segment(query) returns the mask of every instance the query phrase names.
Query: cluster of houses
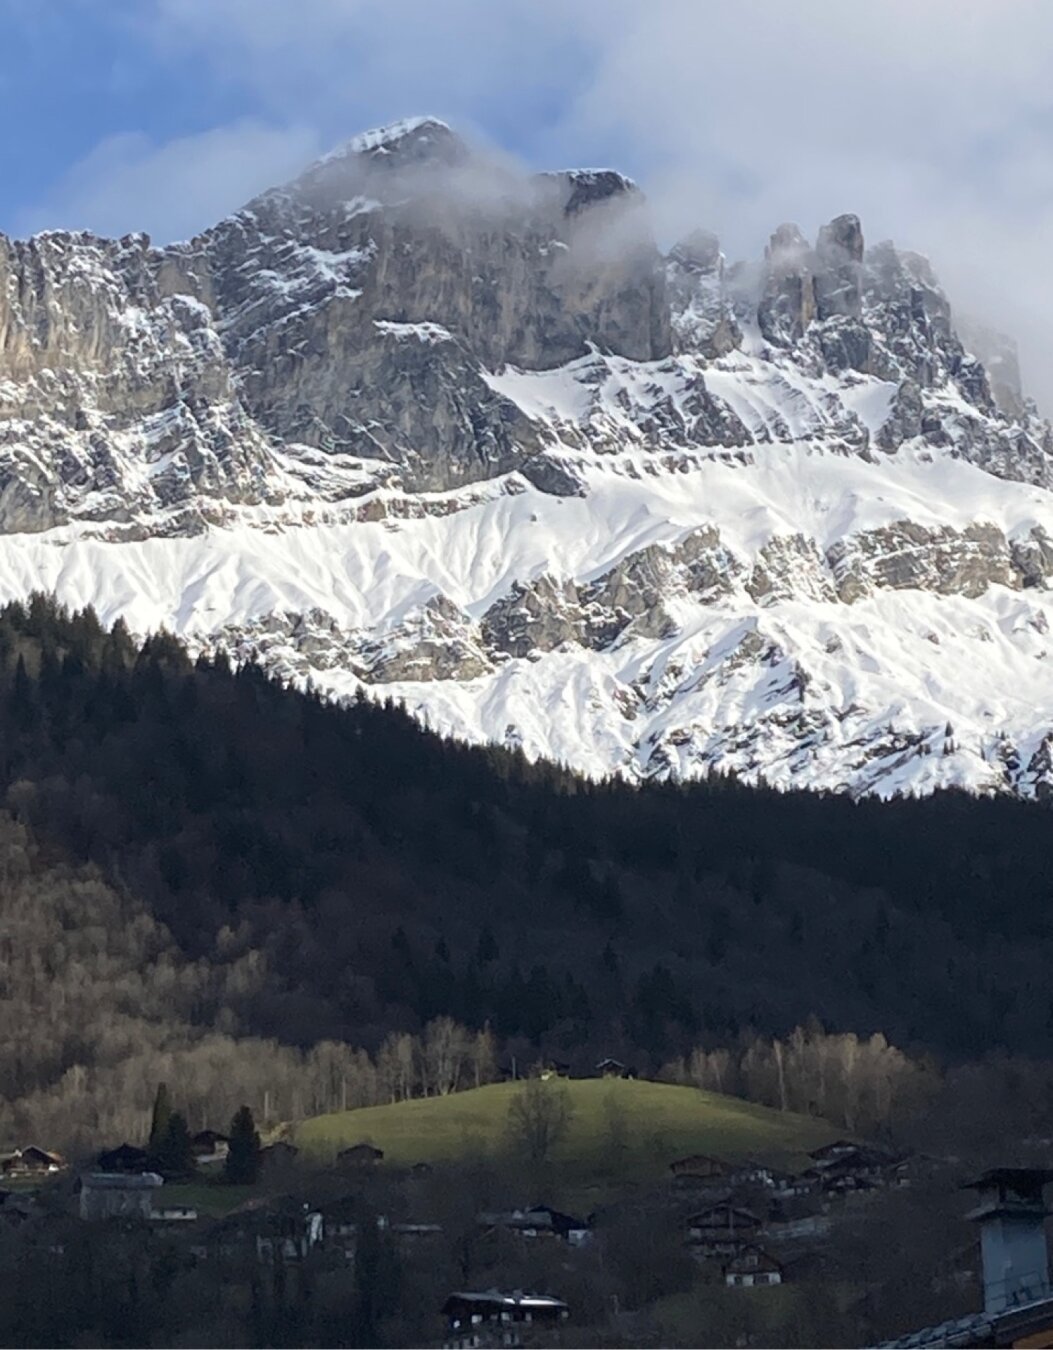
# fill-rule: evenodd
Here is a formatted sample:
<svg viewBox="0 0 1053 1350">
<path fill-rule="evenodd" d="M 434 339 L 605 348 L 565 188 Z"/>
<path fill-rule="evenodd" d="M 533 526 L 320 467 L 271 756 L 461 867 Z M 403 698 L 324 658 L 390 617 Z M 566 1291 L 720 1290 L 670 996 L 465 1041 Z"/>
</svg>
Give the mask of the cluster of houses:
<svg viewBox="0 0 1053 1350">
<path fill-rule="evenodd" d="M 908 1157 L 840 1138 L 811 1152 L 811 1165 L 800 1173 L 786 1173 L 761 1163 L 732 1164 L 715 1157 L 698 1154 L 676 1160 L 669 1165 L 675 1191 L 706 1196 L 709 1203 L 685 1217 L 685 1243 L 699 1262 L 719 1264 L 726 1286 L 752 1288 L 774 1285 L 810 1274 L 825 1257 L 813 1247 L 829 1234 L 831 1201 L 849 1194 L 909 1184 Z"/>
</svg>

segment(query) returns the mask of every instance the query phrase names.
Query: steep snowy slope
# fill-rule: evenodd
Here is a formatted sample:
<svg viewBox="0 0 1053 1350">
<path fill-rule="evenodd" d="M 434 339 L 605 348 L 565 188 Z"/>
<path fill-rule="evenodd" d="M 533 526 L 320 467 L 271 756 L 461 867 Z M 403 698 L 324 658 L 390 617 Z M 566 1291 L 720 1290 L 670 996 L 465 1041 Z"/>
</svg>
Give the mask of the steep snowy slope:
<svg viewBox="0 0 1053 1350">
<path fill-rule="evenodd" d="M 1053 564 L 1053 439 L 1021 392 L 1007 340 L 977 332 L 964 347 L 928 263 L 883 243 L 867 251 L 855 217 L 838 217 L 811 247 L 792 226 L 779 227 L 761 264 L 726 266 L 715 238 L 700 231 L 661 256 L 636 187 L 608 170 L 521 178 L 482 160 L 440 123 L 419 119 L 365 135 L 194 241 L 158 251 L 142 235 L 115 242 L 58 233 L 0 246 L 0 596 L 44 588 L 142 631 L 164 623 L 204 649 L 220 646 L 343 697 L 361 687 L 400 698 L 436 730 L 565 760 L 589 772 L 663 777 L 732 769 L 747 778 L 860 792 L 926 791 L 944 783 L 1042 796 L 1053 790 L 1053 658 L 1048 654 Z"/>
</svg>

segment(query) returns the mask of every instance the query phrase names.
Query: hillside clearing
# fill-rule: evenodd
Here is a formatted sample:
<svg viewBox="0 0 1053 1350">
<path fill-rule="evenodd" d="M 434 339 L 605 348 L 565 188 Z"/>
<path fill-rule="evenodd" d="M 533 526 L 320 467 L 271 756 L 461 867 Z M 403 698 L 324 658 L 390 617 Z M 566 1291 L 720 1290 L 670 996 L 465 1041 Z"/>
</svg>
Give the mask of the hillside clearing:
<svg viewBox="0 0 1053 1350">
<path fill-rule="evenodd" d="M 566 1090 L 572 1113 L 568 1132 L 552 1159 L 557 1168 L 572 1169 L 580 1181 L 652 1182 L 666 1175 L 671 1160 L 697 1151 L 735 1162 L 752 1158 L 789 1168 L 802 1166 L 807 1152 L 834 1137 L 833 1126 L 813 1118 L 775 1111 L 727 1096 L 669 1084 L 611 1079 L 561 1080 L 552 1086 Z M 293 1138 L 310 1161 L 331 1162 L 342 1148 L 365 1141 L 384 1150 L 385 1165 L 408 1166 L 421 1162 L 437 1164 L 486 1159 L 499 1163 L 516 1157 L 507 1129 L 509 1106 L 524 1084 L 509 1081 L 442 1097 L 423 1098 L 314 1117 L 293 1127 Z"/>
</svg>

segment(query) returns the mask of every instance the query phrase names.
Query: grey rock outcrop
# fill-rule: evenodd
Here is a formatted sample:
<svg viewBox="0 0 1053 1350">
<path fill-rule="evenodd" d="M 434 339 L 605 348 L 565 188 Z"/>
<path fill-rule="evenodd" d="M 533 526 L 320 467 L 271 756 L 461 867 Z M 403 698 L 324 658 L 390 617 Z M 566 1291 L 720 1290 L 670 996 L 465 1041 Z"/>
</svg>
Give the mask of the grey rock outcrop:
<svg viewBox="0 0 1053 1350">
<path fill-rule="evenodd" d="M 716 235 L 698 229 L 671 249 L 666 268 L 667 285 L 673 331 L 680 350 L 700 352 L 709 359 L 718 358 L 735 349 L 741 341 L 741 330 L 734 314 L 725 278 L 725 261 Z"/>
<path fill-rule="evenodd" d="M 859 533 L 833 545 L 827 554 L 839 598 L 849 604 L 879 589 L 920 589 L 975 598 L 995 584 L 1018 589 L 1020 582 L 1005 535 L 996 526 L 977 522 L 960 531 L 948 527 L 930 528 L 906 520 L 888 526 Z"/>
</svg>

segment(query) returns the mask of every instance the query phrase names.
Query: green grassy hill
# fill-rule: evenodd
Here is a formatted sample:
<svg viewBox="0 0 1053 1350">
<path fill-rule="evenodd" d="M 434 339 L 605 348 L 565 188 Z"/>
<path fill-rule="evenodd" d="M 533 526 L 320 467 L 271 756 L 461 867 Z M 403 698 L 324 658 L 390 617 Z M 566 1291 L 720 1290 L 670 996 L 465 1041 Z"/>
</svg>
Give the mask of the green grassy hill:
<svg viewBox="0 0 1053 1350">
<path fill-rule="evenodd" d="M 571 1170 L 580 1183 L 650 1183 L 668 1175 L 669 1161 L 697 1151 L 732 1161 L 753 1158 L 787 1168 L 803 1166 L 807 1151 L 835 1137 L 832 1125 L 807 1117 L 781 1113 L 737 1099 L 681 1086 L 644 1081 L 583 1079 L 559 1081 L 567 1091 L 572 1114 L 569 1131 L 552 1159 L 556 1168 Z M 509 1104 L 524 1085 L 506 1082 L 443 1097 L 425 1098 L 325 1115 L 303 1121 L 293 1128 L 293 1138 L 309 1160 L 329 1164 L 340 1149 L 366 1141 L 385 1150 L 385 1165 L 405 1166 L 420 1162 L 439 1164 L 485 1158 L 498 1162 L 516 1160 L 507 1132 Z"/>
</svg>

